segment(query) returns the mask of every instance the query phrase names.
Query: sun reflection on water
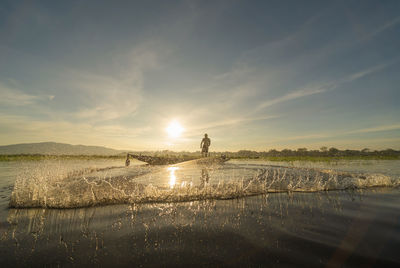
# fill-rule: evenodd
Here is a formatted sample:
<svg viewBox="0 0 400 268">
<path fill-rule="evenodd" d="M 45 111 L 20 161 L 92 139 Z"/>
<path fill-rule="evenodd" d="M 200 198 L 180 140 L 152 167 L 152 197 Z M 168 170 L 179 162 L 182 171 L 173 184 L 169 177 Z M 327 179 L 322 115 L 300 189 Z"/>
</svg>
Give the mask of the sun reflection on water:
<svg viewBox="0 0 400 268">
<path fill-rule="evenodd" d="M 168 169 L 170 173 L 169 178 L 170 178 L 169 181 L 170 188 L 173 188 L 175 186 L 176 182 L 176 178 L 175 171 L 179 169 L 179 167 L 168 167 Z"/>
</svg>

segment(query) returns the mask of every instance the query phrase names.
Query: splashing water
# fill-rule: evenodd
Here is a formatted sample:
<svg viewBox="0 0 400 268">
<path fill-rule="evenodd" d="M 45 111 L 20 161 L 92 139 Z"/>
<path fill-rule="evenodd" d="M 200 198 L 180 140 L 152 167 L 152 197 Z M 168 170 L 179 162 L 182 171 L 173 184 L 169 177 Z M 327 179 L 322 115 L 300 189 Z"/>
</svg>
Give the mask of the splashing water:
<svg viewBox="0 0 400 268">
<path fill-rule="evenodd" d="M 267 165 L 245 166 L 234 164 L 207 163 L 193 162 L 161 167 L 143 166 L 136 165 L 128 167 L 101 165 L 79 168 L 44 161 L 36 166 L 23 169 L 17 179 L 11 196 L 10 207 L 37 207 L 70 208 L 112 204 L 160 202 L 173 202 L 212 199 L 228 199 L 274 192 L 313 192 L 333 190 L 358 189 L 373 187 L 398 187 L 400 180 L 386 175 L 367 173 L 363 174 L 311 168 L 280 167 Z"/>
</svg>

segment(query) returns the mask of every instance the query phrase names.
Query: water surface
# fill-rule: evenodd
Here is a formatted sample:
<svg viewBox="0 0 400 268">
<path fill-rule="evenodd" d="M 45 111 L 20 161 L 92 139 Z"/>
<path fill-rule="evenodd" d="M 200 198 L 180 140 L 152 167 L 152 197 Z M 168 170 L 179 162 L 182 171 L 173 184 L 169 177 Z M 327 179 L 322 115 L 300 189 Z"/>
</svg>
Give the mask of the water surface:
<svg viewBox="0 0 400 268">
<path fill-rule="evenodd" d="M 398 266 L 400 262 L 397 251 L 400 246 L 400 191 L 397 183 L 399 178 L 399 161 L 374 161 L 337 164 L 315 163 L 277 163 L 272 163 L 256 161 L 233 161 L 209 168 L 205 175 L 202 167 L 181 168 L 133 166 L 128 169 L 121 167 L 123 163 L 102 161 L 69 161 L 63 162 L 0 162 L 0 247 L 1 265 L 80 266 L 94 265 L 175 266 L 201 265 L 238 266 L 306 266 L 310 267 L 335 266 Z M 113 183 L 113 179 L 120 182 L 112 186 L 144 185 L 154 190 L 146 195 L 160 197 L 160 191 L 166 194 L 184 197 L 180 202 L 150 200 L 120 204 L 66 209 L 34 208 L 8 208 L 16 180 L 26 180 L 22 185 L 33 185 L 33 181 L 45 184 L 36 186 L 41 190 L 23 200 L 51 198 L 53 193 L 66 194 L 71 181 L 82 187 L 83 178 L 99 191 L 103 191 L 108 198 L 112 192 L 106 182 Z M 342 190 L 305 192 L 287 191 L 290 179 L 320 185 L 324 178 L 318 179 L 321 173 L 336 176 L 352 186 Z M 287 176 L 279 182 L 279 187 L 286 187 L 286 191 L 277 193 L 265 191 L 246 196 L 247 191 L 259 189 L 255 182 L 270 183 L 272 178 L 281 178 L 286 169 Z M 383 178 L 393 184 L 382 187 L 356 187 L 367 178 Z M 42 190 L 66 179 L 69 184 L 60 184 L 60 190 Z M 232 195 L 228 199 L 215 197 L 217 191 Z M 193 196 L 193 191 L 200 191 L 201 195 L 184 202 L 187 196 Z M 22 189 L 28 193 L 35 193 L 29 189 Z M 80 201 L 86 197 L 73 197 Z"/>
</svg>

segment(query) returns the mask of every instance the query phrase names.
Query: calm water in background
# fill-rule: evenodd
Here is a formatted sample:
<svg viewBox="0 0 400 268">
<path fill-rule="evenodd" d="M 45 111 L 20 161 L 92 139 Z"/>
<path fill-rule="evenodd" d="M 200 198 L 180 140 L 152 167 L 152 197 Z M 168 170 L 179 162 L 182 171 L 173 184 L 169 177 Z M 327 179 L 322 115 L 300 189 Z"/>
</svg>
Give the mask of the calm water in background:
<svg viewBox="0 0 400 268">
<path fill-rule="evenodd" d="M 0 162 L 0 264 L 9 265 L 102 265 L 106 266 L 121 265 L 154 266 L 170 265 L 185 266 L 189 264 L 231 266 L 251 265 L 294 266 L 300 265 L 313 266 L 337 265 L 356 266 L 368 264 L 374 266 L 398 266 L 400 262 L 397 251 L 400 247 L 400 189 L 396 187 L 310 193 L 278 193 L 228 200 L 202 200 L 189 202 L 118 205 L 68 209 L 9 209 L 8 205 L 16 176 L 44 167 L 37 163 Z M 383 174 L 396 179 L 400 179 L 400 161 L 344 161 L 332 163 L 296 162 L 289 165 L 300 167 Z M 55 164 L 61 169 L 81 169 L 89 166 L 104 167 L 121 165 L 120 161 L 70 161 Z M 231 160 L 229 165 L 260 167 L 267 165 L 288 165 L 284 163 L 243 160 Z"/>
<path fill-rule="evenodd" d="M 294 161 L 290 162 L 274 161 L 257 160 L 252 159 L 244 160 L 234 159 L 229 162 L 240 165 L 254 165 L 258 166 L 263 165 L 273 165 L 295 167 L 309 168 L 330 169 L 341 171 L 355 172 L 374 173 L 378 173 L 388 175 L 396 178 L 400 178 L 400 160 L 341 160 L 329 162 Z"/>
</svg>

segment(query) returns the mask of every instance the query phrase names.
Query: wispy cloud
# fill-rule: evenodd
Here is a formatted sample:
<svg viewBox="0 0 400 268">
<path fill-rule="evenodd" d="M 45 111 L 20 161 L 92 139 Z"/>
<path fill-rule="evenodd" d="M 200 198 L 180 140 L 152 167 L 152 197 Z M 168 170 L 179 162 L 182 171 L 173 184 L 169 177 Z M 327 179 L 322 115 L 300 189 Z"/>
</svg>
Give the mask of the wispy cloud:
<svg viewBox="0 0 400 268">
<path fill-rule="evenodd" d="M 400 16 L 393 19 L 382 25 L 373 31 L 369 33 L 368 38 L 371 38 L 376 36 L 388 29 L 394 26 L 399 23 L 400 23 Z"/>
<path fill-rule="evenodd" d="M 163 47 L 160 43 L 149 41 L 134 47 L 127 52 L 122 53 L 117 51 L 113 58 L 109 73 L 106 74 L 92 73 L 88 71 L 70 71 L 65 79 L 70 81 L 70 86 L 75 89 L 76 98 L 84 103 L 74 115 L 79 119 L 90 120 L 94 122 L 116 119 L 134 114 L 138 109 L 143 100 L 143 91 L 146 72 L 152 70 L 159 68 L 161 64 L 161 59 L 165 54 L 169 53 L 167 47 Z"/>
<path fill-rule="evenodd" d="M 324 83 L 317 87 L 311 85 L 309 89 L 307 87 L 297 90 L 288 93 L 280 97 L 270 100 L 263 102 L 256 108 L 260 110 L 264 108 L 284 102 L 301 98 L 317 94 L 322 93 L 335 89 L 340 86 L 346 83 L 352 82 L 382 70 L 397 61 L 394 60 L 393 59 L 392 61 L 377 65 L 351 74 L 330 82 Z"/>
<path fill-rule="evenodd" d="M 397 61 L 397 59 L 393 60 L 391 60 L 391 61 L 376 65 L 366 69 L 360 71 L 349 75 L 341 79 L 337 82 L 336 83 L 337 85 L 349 82 L 351 82 L 369 75 L 380 71 Z"/>
<path fill-rule="evenodd" d="M 230 119 L 218 121 L 211 122 L 207 124 L 199 125 L 191 128 L 189 133 L 187 133 L 187 136 L 196 135 L 198 135 L 198 131 L 201 130 L 209 130 L 226 127 L 230 126 L 241 125 L 244 123 L 248 122 L 257 121 L 268 120 L 278 118 L 280 117 L 276 115 L 271 115 L 269 116 L 249 117 L 241 117 Z"/>
<path fill-rule="evenodd" d="M 86 73 L 78 76 L 74 82 L 74 86 L 78 91 L 79 97 L 83 99 L 85 104 L 75 115 L 79 118 L 86 119 L 90 119 L 94 121 L 100 121 L 114 119 L 131 114 L 136 111 L 142 99 L 141 93 L 142 85 L 142 79 L 139 75 L 124 79 L 120 79 L 112 77 L 96 75 Z"/>
<path fill-rule="evenodd" d="M 274 105 L 284 102 L 296 99 L 302 98 L 308 96 L 325 92 L 327 90 L 324 88 L 318 88 L 314 89 L 303 89 L 290 92 L 289 93 L 277 98 L 263 102 L 256 108 L 261 109 Z"/>
<path fill-rule="evenodd" d="M 7 144 L 13 143 L 17 143 L 22 140 L 26 142 L 33 142 L 48 141 L 49 137 L 54 141 L 65 142 L 75 144 L 105 145 L 120 149 L 125 149 L 141 147 L 135 138 L 151 131 L 150 127 L 131 128 L 118 124 L 97 126 L 87 123 L 75 123 L 58 120 L 54 121 L 33 119 L 29 117 L 12 115 L 0 114 L 0 124 L 2 127 L 0 130 L 0 140 L 7 141 Z"/>
<path fill-rule="evenodd" d="M 40 99 L 40 97 L 38 96 L 27 94 L 23 92 L 18 89 L 8 87 L 1 83 L 0 84 L 0 103 L 4 105 L 19 106 L 29 105 Z"/>
<path fill-rule="evenodd" d="M 388 131 L 396 130 L 400 129 L 400 124 L 392 124 L 394 125 L 389 125 L 377 126 L 369 128 L 366 128 L 354 130 L 345 133 L 348 134 L 365 133 L 377 132 L 381 132 Z"/>
<path fill-rule="evenodd" d="M 274 142 L 292 141 L 305 140 L 328 139 L 330 139 L 343 136 L 347 136 L 353 134 L 361 134 L 377 132 L 384 132 L 388 131 L 399 130 L 400 128 L 400 124 L 394 124 L 392 125 L 384 125 L 367 128 L 357 129 L 349 131 L 334 132 L 324 133 L 317 133 L 306 135 L 292 136 L 275 139 L 271 140 Z"/>
</svg>

